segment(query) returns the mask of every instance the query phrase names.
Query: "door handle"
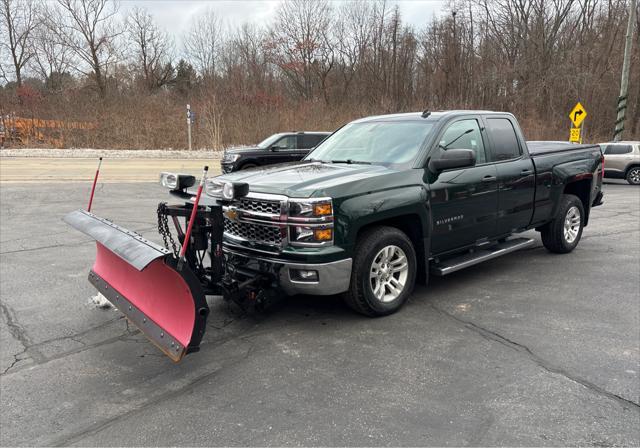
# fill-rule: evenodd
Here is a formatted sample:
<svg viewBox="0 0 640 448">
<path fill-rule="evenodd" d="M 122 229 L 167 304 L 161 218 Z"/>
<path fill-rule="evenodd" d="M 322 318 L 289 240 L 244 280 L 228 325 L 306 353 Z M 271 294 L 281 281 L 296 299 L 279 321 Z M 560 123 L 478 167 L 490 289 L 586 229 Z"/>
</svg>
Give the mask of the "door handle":
<svg viewBox="0 0 640 448">
<path fill-rule="evenodd" d="M 521 176 L 525 176 L 533 174 L 533 170 L 527 169 L 523 169 L 521 172 Z"/>
<path fill-rule="evenodd" d="M 482 178 L 482 182 L 492 182 L 497 180 L 497 177 L 495 176 L 487 175 Z"/>
</svg>

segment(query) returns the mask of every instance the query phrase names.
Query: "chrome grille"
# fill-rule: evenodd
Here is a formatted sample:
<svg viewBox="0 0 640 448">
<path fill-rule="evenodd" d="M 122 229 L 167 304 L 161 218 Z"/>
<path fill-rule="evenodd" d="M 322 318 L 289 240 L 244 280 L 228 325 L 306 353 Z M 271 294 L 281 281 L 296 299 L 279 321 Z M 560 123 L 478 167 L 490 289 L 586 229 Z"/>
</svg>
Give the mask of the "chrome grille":
<svg viewBox="0 0 640 448">
<path fill-rule="evenodd" d="M 281 246 L 282 238 L 279 226 L 278 227 L 233 221 L 225 217 L 224 222 L 224 232 L 231 236 L 258 243 Z"/>
<path fill-rule="evenodd" d="M 281 211 L 281 203 L 278 201 L 245 198 L 238 201 L 234 204 L 238 209 L 250 211 L 280 215 Z"/>
</svg>

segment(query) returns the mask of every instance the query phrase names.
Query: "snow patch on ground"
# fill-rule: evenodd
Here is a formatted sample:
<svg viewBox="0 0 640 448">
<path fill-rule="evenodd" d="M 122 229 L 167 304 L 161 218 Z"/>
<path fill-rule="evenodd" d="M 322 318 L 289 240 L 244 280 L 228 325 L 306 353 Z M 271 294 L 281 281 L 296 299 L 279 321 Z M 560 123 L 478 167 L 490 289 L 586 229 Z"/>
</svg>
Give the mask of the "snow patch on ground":
<svg viewBox="0 0 640 448">
<path fill-rule="evenodd" d="M 112 305 L 100 292 L 96 295 L 91 297 L 91 303 L 93 303 L 97 308 L 104 309 L 108 309 L 112 307 Z"/>
<path fill-rule="evenodd" d="M 175 150 L 171 149 L 161 150 L 118 150 L 86 148 L 64 149 L 24 148 L 18 149 L 4 149 L 0 150 L 0 158 L 5 157 L 22 157 L 45 158 L 97 158 L 101 156 L 106 158 L 115 159 L 127 159 L 131 158 L 156 159 L 220 159 L 224 151 L 216 151 L 211 149 L 187 150 Z"/>
</svg>

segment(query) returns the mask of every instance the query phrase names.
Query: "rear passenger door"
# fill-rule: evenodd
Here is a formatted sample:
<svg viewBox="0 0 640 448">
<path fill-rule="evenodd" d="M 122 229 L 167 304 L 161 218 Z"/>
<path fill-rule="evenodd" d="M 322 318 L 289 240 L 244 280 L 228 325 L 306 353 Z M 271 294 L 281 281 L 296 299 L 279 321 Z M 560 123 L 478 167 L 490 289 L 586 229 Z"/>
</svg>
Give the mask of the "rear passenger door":
<svg viewBox="0 0 640 448">
<path fill-rule="evenodd" d="M 528 226 L 531 221 L 534 209 L 535 183 L 535 172 L 533 162 L 522 146 L 524 139 L 520 133 L 518 124 L 509 117 L 502 115 L 497 116 L 485 116 L 484 119 L 487 136 L 490 143 L 490 157 L 497 169 L 498 183 L 498 206 L 497 229 L 499 235 L 512 233 Z"/>
</svg>

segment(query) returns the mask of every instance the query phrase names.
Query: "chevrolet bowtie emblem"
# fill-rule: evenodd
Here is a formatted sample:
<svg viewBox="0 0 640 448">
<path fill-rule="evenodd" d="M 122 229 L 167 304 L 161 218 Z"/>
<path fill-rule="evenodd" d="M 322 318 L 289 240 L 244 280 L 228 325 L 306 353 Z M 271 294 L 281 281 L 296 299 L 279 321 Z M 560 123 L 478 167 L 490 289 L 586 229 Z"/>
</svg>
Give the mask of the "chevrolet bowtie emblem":
<svg viewBox="0 0 640 448">
<path fill-rule="evenodd" d="M 233 208 L 229 208 L 223 213 L 225 217 L 232 221 L 236 221 L 238 217 L 238 212 L 237 210 Z"/>
</svg>

